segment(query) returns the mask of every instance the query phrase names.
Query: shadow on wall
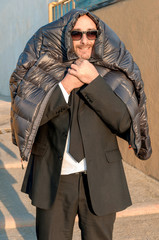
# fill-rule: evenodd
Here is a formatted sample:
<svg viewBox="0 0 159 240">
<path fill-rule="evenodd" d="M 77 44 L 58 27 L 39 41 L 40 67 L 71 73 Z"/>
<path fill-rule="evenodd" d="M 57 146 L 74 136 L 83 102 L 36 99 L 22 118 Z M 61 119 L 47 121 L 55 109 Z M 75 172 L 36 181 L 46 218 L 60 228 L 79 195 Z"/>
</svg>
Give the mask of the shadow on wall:
<svg viewBox="0 0 159 240">
<path fill-rule="evenodd" d="M 29 226 L 29 224 L 35 221 L 33 215 L 29 213 L 27 209 L 21 200 L 18 194 L 15 189 L 14 190 L 13 184 L 17 183 L 17 181 L 9 172 L 5 167 L 3 162 L 5 161 L 1 159 L 0 160 L 0 235 L 0 239 L 6 240 L 10 239 L 7 234 L 8 233 L 7 228 L 9 227 L 8 224 L 8 217 L 13 219 L 16 227 L 17 236 L 16 240 L 20 235 L 20 239 L 28 240 L 28 236 L 26 228 L 25 229 L 21 227 L 20 227 L 22 224 L 21 220 L 23 219 L 23 225 Z M 16 159 L 17 157 L 15 153 L 2 143 L 0 143 L 0 151 L 5 151 L 12 158 Z M 14 174 L 16 174 L 16 169 L 14 169 Z M 31 234 L 35 235 L 35 232 Z M 13 229 L 11 230 L 14 232 Z M 33 228 L 32 231 L 34 231 Z M 12 234 L 14 234 L 15 237 L 15 233 Z"/>
<path fill-rule="evenodd" d="M 0 143 L 0 151 L 2 149 L 13 158 L 15 158 L 16 160 L 17 157 L 15 153 L 6 146 L 1 142 Z M 3 164 L 2 160 L 0 160 L 0 166 L 2 166 L 2 169 L 4 165 Z"/>
</svg>

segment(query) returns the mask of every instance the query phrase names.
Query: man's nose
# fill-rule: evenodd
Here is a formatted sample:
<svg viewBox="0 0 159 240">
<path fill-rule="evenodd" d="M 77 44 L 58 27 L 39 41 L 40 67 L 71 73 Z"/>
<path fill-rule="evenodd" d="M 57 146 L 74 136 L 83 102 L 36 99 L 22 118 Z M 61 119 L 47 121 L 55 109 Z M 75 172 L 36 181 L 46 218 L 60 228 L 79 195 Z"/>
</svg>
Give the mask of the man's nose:
<svg viewBox="0 0 159 240">
<path fill-rule="evenodd" d="M 85 33 L 84 33 L 81 39 L 81 42 L 85 44 L 86 43 L 88 42 L 88 39 Z"/>
</svg>

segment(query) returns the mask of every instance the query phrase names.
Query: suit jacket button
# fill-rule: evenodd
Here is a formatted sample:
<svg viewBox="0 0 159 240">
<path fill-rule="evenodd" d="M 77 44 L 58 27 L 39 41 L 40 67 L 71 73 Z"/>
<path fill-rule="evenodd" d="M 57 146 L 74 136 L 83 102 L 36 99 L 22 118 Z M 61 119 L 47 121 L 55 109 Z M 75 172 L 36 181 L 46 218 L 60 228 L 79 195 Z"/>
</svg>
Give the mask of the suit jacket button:
<svg viewBox="0 0 159 240">
<path fill-rule="evenodd" d="M 60 156 L 59 159 L 61 162 L 63 158 Z"/>
</svg>

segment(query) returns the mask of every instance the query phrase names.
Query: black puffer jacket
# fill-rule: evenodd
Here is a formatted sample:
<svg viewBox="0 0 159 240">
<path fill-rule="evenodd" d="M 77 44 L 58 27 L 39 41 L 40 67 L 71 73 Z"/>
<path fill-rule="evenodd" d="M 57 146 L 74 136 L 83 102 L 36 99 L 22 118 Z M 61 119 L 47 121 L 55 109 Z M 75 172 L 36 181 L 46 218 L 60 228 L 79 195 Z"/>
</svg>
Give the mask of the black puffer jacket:
<svg viewBox="0 0 159 240">
<path fill-rule="evenodd" d="M 146 104 L 146 99 L 141 78 L 139 69 L 134 62 L 130 53 L 126 50 L 124 45 L 113 31 L 102 21 L 91 13 L 83 10 L 78 10 L 74 9 L 58 20 L 47 25 L 39 29 L 29 41 L 26 46 L 18 61 L 17 66 L 10 79 L 10 86 L 12 102 L 11 117 L 12 137 L 14 144 L 18 145 L 23 160 L 28 160 L 46 105 L 57 83 L 62 80 L 68 68 L 77 58 L 73 51 L 70 32 L 80 15 L 87 14 L 96 22 L 100 36 L 96 40 L 94 54 L 89 61 L 94 64 L 102 76 L 107 73 L 107 82 L 118 96 L 125 102 L 129 110 L 132 120 L 132 125 L 130 131 L 125 138 L 129 141 L 134 150 L 136 155 L 141 159 L 148 159 L 152 153 L 147 121 Z M 119 70 L 119 75 L 118 79 L 113 77 L 113 71 L 109 70 Z"/>
</svg>

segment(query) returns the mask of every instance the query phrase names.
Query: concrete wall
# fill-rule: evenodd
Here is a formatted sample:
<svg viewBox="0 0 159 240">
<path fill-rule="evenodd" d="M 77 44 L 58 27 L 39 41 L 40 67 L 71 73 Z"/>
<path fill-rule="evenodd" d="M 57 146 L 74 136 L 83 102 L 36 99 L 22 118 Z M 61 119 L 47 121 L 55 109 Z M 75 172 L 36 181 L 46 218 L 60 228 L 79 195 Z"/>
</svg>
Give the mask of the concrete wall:
<svg viewBox="0 0 159 240">
<path fill-rule="evenodd" d="M 149 119 L 150 134 L 152 142 L 153 153 L 151 158 L 146 161 L 141 161 L 135 157 L 133 151 L 128 149 L 127 143 L 120 140 L 120 147 L 122 151 L 123 159 L 130 163 L 132 165 L 138 168 L 147 174 L 159 180 L 159 80 L 158 82 L 159 74 L 159 33 L 158 29 L 159 25 L 159 1 L 153 0 L 126 0 L 116 4 L 94 11 L 94 13 L 98 16 L 110 26 L 118 35 L 125 44 L 127 48 L 133 56 L 135 61 L 140 68 L 142 75 L 143 80 L 145 84 L 145 90 L 147 97 L 148 121 Z"/>
<path fill-rule="evenodd" d="M 46 0 L 1 0 L 0 3 L 0 94 L 6 96 L 10 96 L 9 87 L 9 80 L 10 76 L 14 69 L 18 58 L 20 54 L 23 50 L 26 43 L 36 30 L 43 25 L 48 24 L 48 4 L 52 1 Z"/>
</svg>

